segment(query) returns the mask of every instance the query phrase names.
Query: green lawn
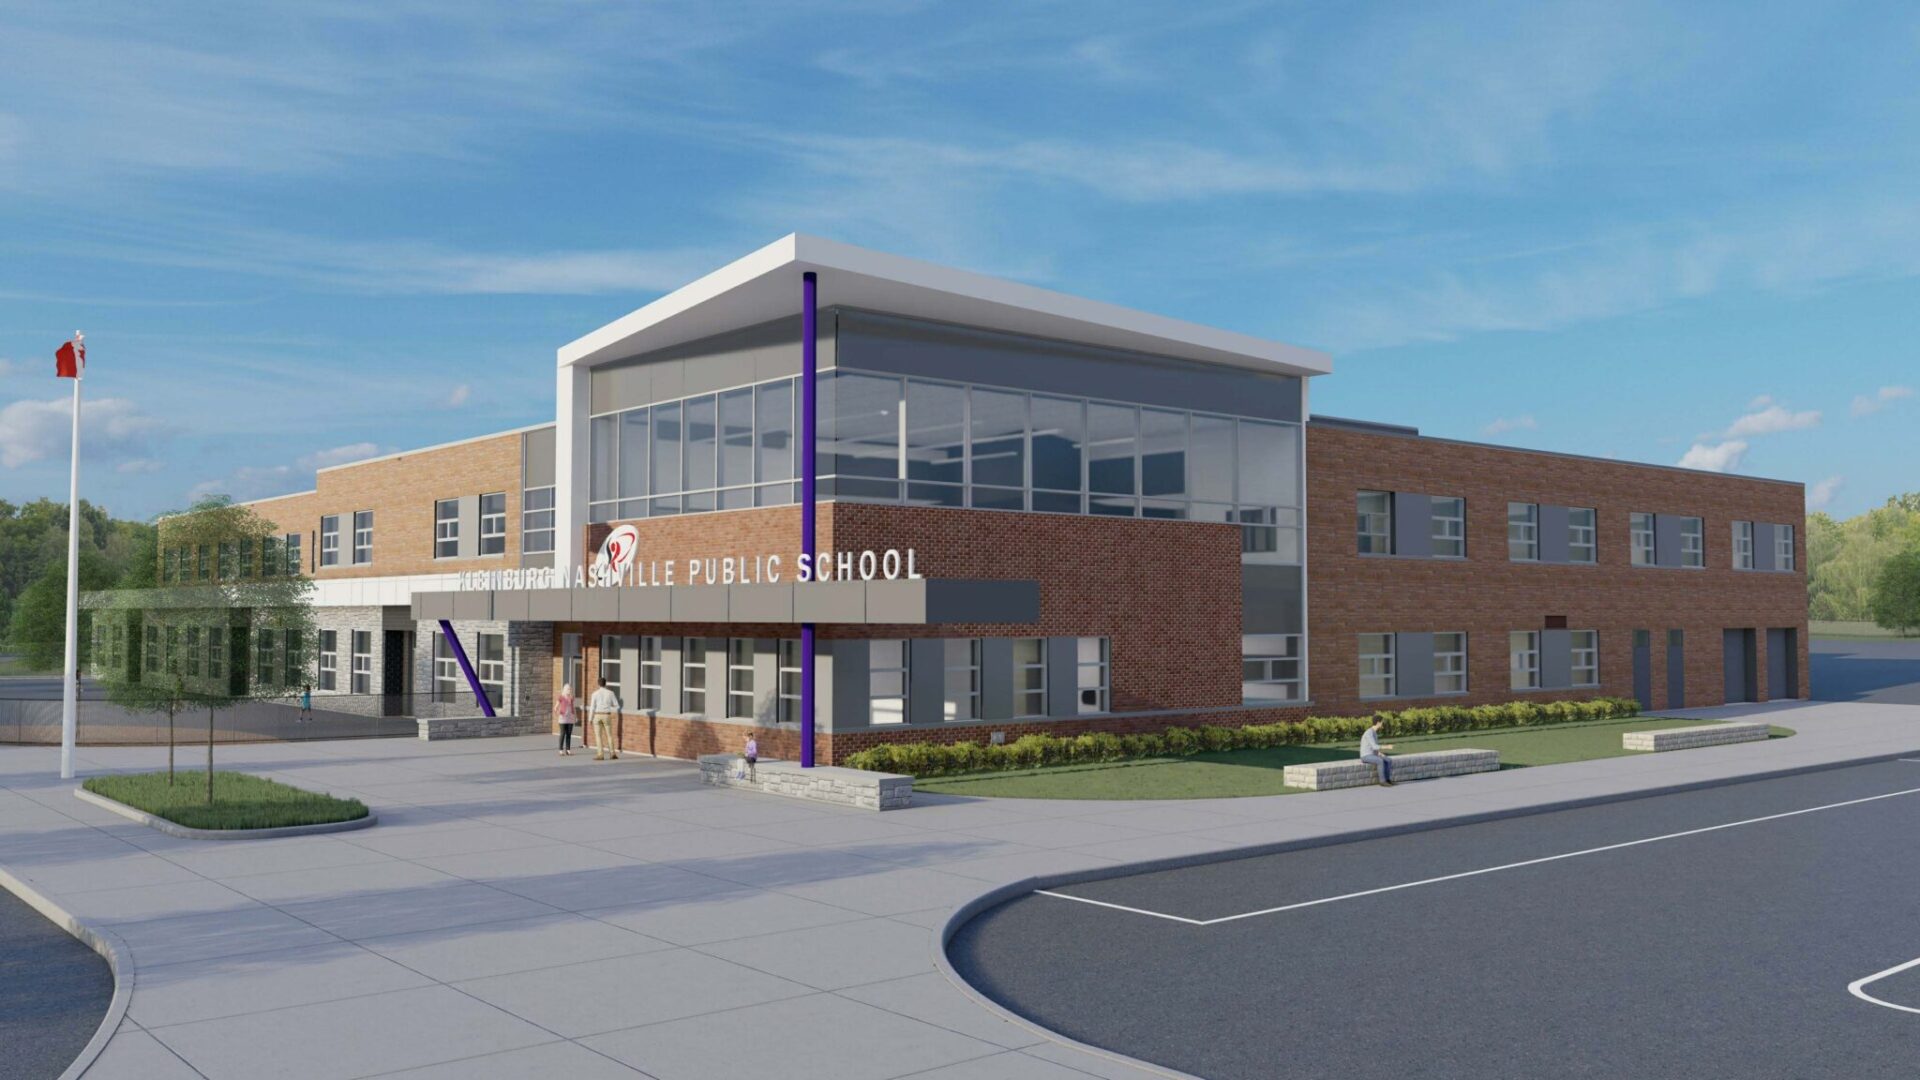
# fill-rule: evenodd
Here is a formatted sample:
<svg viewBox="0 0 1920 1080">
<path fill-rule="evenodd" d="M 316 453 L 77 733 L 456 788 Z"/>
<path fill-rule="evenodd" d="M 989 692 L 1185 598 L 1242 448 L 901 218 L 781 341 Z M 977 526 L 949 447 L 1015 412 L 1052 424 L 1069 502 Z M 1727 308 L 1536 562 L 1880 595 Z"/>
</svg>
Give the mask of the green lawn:
<svg viewBox="0 0 1920 1080">
<path fill-rule="evenodd" d="M 1302 790 L 1282 785 L 1284 765 L 1351 758 L 1357 753 L 1357 740 L 1343 743 L 1197 754 L 1193 756 L 932 778 L 915 782 L 916 790 L 968 796 L 1112 800 L 1222 798 L 1296 793 Z M 1709 721 L 1635 718 L 1538 727 L 1391 738 L 1396 753 L 1456 748 L 1498 750 L 1504 769 L 1628 755 L 1621 747 L 1622 733 L 1693 726 Z M 1793 734 L 1789 729 L 1773 727 L 1774 738 Z"/>
<path fill-rule="evenodd" d="M 178 771 L 170 785 L 164 772 L 93 777 L 84 782 L 85 789 L 184 826 L 203 829 L 257 829 L 347 821 L 365 817 L 369 811 L 361 802 L 308 791 L 245 773 L 222 771 L 214 772 L 214 803 L 206 803 L 206 775 L 203 771 Z"/>
<path fill-rule="evenodd" d="M 1898 639 L 1904 636 L 1869 621 L 1822 621 L 1816 620 L 1809 623 L 1809 633 L 1812 638 L 1858 640 Z"/>
</svg>

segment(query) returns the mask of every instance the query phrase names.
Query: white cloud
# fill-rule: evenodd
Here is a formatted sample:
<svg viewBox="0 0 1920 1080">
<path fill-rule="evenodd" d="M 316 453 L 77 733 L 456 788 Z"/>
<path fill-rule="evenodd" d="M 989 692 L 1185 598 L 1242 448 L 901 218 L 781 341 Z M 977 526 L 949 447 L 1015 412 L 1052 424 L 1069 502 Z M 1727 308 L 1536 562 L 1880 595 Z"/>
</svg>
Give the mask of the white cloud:
<svg viewBox="0 0 1920 1080">
<path fill-rule="evenodd" d="M 1511 418 L 1501 417 L 1485 425 L 1482 430 L 1484 435 L 1491 437 L 1518 430 L 1533 430 L 1539 427 L 1534 417 L 1529 414 Z"/>
<path fill-rule="evenodd" d="M 18 400 L 0 408 L 0 467 L 12 468 L 49 458 L 65 458 L 71 451 L 71 399 L 63 397 L 50 400 Z M 89 456 L 140 447 L 162 430 L 161 422 L 140 412 L 132 401 L 119 398 L 103 398 L 84 403 L 82 413 L 82 450 Z"/>
<path fill-rule="evenodd" d="M 318 451 L 303 456 L 297 460 L 298 467 L 307 470 L 315 470 L 348 463 L 380 455 L 384 452 L 378 444 L 371 442 L 360 442 Z"/>
<path fill-rule="evenodd" d="M 157 472 L 165 467 L 165 463 L 154 459 L 137 458 L 123 461 L 116 466 L 116 472 L 131 475 Z"/>
<path fill-rule="evenodd" d="M 18 365 L 13 361 L 7 358 L 0 357 L 0 378 L 9 377 L 19 371 Z"/>
<path fill-rule="evenodd" d="M 1677 463 L 1681 467 L 1717 472 L 1730 472 L 1739 468 L 1749 447 L 1746 441 L 1734 439 L 1715 444 L 1695 443 Z"/>
<path fill-rule="evenodd" d="M 242 466 L 224 480 L 202 481 L 188 490 L 187 499 L 190 504 L 213 495 L 226 495 L 237 501 L 246 501 L 286 493 L 295 489 L 297 475 L 294 467 L 282 465 L 267 467 Z"/>
<path fill-rule="evenodd" d="M 445 406 L 450 409 L 462 407 L 471 397 L 471 385 L 466 383 L 461 383 L 454 387 L 445 400 Z"/>
<path fill-rule="evenodd" d="M 1756 400 L 1755 404 L 1764 401 L 1770 402 L 1765 407 L 1738 418 L 1725 432 L 1725 438 L 1734 439 L 1771 434 L 1814 427 L 1819 425 L 1822 415 L 1819 410 L 1791 411 L 1764 397 Z"/>
<path fill-rule="evenodd" d="M 1851 414 L 1856 417 L 1866 416 L 1879 411 L 1894 401 L 1915 396 L 1915 389 L 1907 386 L 1891 385 L 1882 387 L 1872 395 L 1856 395 L 1851 403 Z"/>
<path fill-rule="evenodd" d="M 1762 394 L 1757 396 L 1749 403 L 1748 408 L 1751 412 L 1767 408 L 1774 403 L 1774 399 L 1769 394 Z"/>
<path fill-rule="evenodd" d="M 1845 481 L 1844 477 L 1836 475 L 1820 480 L 1808 488 L 1806 498 L 1807 508 L 1815 510 L 1822 509 L 1829 505 L 1833 497 L 1844 487 Z"/>
</svg>

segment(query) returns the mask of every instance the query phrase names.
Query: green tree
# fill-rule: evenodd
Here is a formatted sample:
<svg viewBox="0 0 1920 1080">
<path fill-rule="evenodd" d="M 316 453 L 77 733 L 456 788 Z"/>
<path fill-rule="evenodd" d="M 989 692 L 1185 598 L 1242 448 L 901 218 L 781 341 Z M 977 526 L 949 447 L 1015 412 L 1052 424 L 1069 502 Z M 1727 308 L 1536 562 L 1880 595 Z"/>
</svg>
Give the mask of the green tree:
<svg viewBox="0 0 1920 1080">
<path fill-rule="evenodd" d="M 1863 621 L 1872 618 L 1871 605 L 1875 582 L 1882 568 L 1899 552 L 1920 544 L 1920 492 L 1892 497 L 1885 504 L 1848 520 L 1836 520 L 1824 513 L 1811 514 L 1807 523 L 1808 536 L 1809 614 L 1815 620 Z"/>
<path fill-rule="evenodd" d="M 1875 581 L 1871 605 L 1872 618 L 1880 626 L 1910 636 L 1920 625 L 1920 546 L 1899 553 L 1887 561 Z"/>
<path fill-rule="evenodd" d="M 65 652 L 66 559 L 63 554 L 58 560 L 47 564 L 41 574 L 28 585 L 12 608 L 9 635 L 11 645 L 20 650 L 29 667 L 47 671 L 61 671 Z M 101 555 L 82 547 L 79 562 L 79 586 L 83 591 L 113 587 L 118 574 Z M 90 630 L 88 614 L 84 609 L 80 613 L 78 646 L 83 669 L 89 654 Z"/>
</svg>

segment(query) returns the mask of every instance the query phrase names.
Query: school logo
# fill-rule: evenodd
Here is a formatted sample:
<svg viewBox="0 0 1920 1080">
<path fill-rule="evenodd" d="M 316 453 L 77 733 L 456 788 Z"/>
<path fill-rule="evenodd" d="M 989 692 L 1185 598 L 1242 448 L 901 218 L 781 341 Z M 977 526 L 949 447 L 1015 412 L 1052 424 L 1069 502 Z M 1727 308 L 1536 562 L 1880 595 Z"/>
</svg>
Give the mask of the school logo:
<svg viewBox="0 0 1920 1080">
<path fill-rule="evenodd" d="M 632 524 L 623 524 L 614 528 L 606 538 L 595 561 L 594 568 L 596 576 L 618 579 L 625 575 L 635 556 L 639 539 L 637 530 Z"/>
</svg>

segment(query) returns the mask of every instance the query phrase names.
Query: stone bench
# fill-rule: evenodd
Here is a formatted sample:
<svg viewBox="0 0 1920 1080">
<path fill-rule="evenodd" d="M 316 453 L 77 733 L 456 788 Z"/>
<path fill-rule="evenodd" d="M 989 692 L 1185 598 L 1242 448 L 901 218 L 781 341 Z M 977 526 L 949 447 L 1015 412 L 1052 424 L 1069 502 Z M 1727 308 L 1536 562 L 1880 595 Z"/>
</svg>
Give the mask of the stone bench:
<svg viewBox="0 0 1920 1080">
<path fill-rule="evenodd" d="M 1497 750 L 1451 749 L 1440 751 L 1389 755 L 1394 783 L 1497 770 L 1499 766 Z M 1377 784 L 1378 775 L 1374 765 L 1356 759 L 1350 759 L 1284 766 L 1283 783 L 1289 787 L 1311 790 L 1324 790 Z"/>
<path fill-rule="evenodd" d="M 1623 749 L 1631 751 L 1668 751 L 1752 741 L 1766 740 L 1770 735 L 1769 724 L 1757 722 L 1726 722 L 1671 729 L 1622 733 Z"/>
<path fill-rule="evenodd" d="M 878 811 L 901 809 L 911 806 L 913 776 L 829 766 L 802 769 L 797 762 L 761 758 L 750 779 L 733 775 L 743 759 L 736 753 L 702 755 L 699 759 L 703 784 L 748 789 L 764 793 Z"/>
<path fill-rule="evenodd" d="M 456 717 L 416 717 L 417 737 L 425 742 L 452 739 L 483 738 L 545 734 L 551 731 L 551 722 L 547 717 L 538 715 L 529 717 L 472 715 Z"/>
</svg>

